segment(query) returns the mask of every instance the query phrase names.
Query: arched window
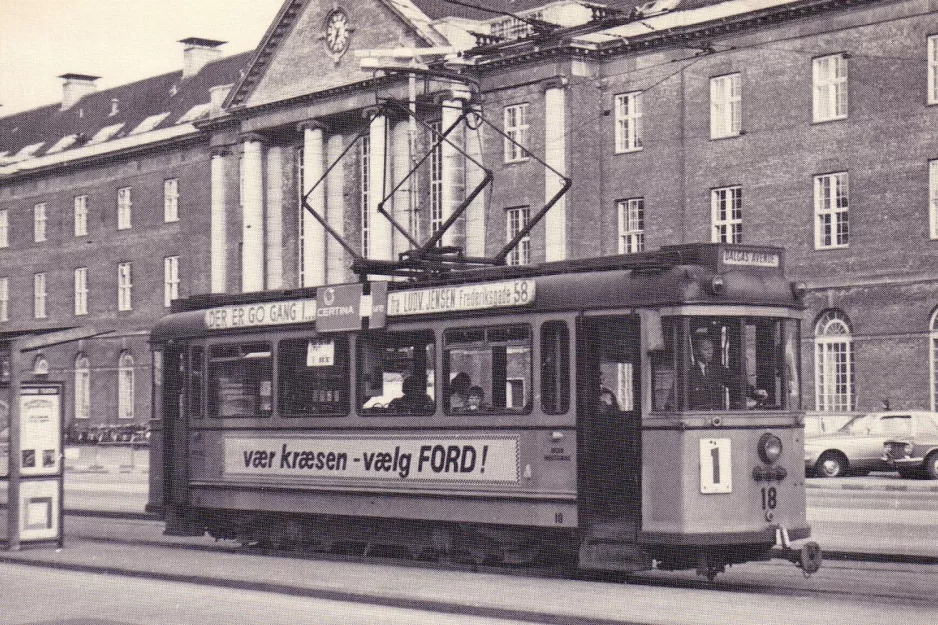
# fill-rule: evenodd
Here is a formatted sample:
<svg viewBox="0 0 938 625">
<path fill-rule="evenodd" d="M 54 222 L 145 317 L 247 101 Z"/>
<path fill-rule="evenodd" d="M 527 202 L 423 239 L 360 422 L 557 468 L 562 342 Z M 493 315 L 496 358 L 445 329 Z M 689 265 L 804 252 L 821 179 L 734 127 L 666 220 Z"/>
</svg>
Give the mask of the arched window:
<svg viewBox="0 0 938 625">
<path fill-rule="evenodd" d="M 134 419 L 134 363 L 133 358 L 128 351 L 123 351 L 120 356 L 118 370 L 118 419 Z"/>
<path fill-rule="evenodd" d="M 855 407 L 854 382 L 854 365 L 850 319 L 840 310 L 828 310 L 819 318 L 815 330 L 815 371 L 816 409 L 823 412 L 852 411 Z"/>
<path fill-rule="evenodd" d="M 35 357 L 33 365 L 33 374 L 37 376 L 44 375 L 48 375 L 49 371 L 49 365 L 48 361 L 44 355 L 40 354 Z"/>
<path fill-rule="evenodd" d="M 75 419 L 90 419 L 90 365 L 89 360 L 85 354 L 79 353 L 75 360 L 74 383 Z"/>
</svg>

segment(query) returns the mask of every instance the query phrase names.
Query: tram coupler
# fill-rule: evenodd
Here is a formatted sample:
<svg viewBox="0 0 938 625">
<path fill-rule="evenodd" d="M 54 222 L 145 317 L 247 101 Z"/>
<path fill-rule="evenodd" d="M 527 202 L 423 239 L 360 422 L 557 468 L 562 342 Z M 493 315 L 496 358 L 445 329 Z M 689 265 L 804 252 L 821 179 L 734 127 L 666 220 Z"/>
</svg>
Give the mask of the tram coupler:
<svg viewBox="0 0 938 625">
<path fill-rule="evenodd" d="M 822 562 L 822 551 L 818 543 L 811 541 L 807 542 L 798 549 L 792 548 L 790 542 L 787 529 L 779 526 L 776 530 L 776 537 L 777 543 L 781 545 L 781 550 L 784 557 L 798 567 L 802 569 L 804 576 L 808 577 L 819 570 Z"/>
</svg>

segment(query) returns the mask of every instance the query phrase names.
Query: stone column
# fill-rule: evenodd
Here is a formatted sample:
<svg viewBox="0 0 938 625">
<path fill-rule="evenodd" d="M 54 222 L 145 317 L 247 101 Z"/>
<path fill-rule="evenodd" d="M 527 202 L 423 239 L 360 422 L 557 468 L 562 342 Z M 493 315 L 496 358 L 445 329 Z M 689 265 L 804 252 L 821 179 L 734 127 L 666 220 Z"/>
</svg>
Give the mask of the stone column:
<svg viewBox="0 0 938 625">
<path fill-rule="evenodd" d="M 302 212 L 301 224 L 302 244 L 301 252 L 302 266 L 302 286 L 316 286 L 326 284 L 326 253 L 327 239 L 325 230 L 319 221 L 304 208 Z M 314 122 L 305 122 L 299 126 L 303 133 L 303 177 L 301 189 L 304 197 L 322 177 L 325 173 L 324 150 L 325 127 Z M 307 199 L 310 207 L 319 215 L 328 220 L 326 197 L 328 181 L 322 181 Z"/>
<path fill-rule="evenodd" d="M 242 237 L 241 266 L 242 274 L 242 292 L 262 291 L 265 287 L 264 280 L 265 271 L 264 234 L 263 138 L 252 134 L 242 137 L 241 183 Z"/>
<path fill-rule="evenodd" d="M 567 174 L 566 157 L 566 79 L 557 79 L 545 82 L 545 163 L 563 175 Z M 567 257 L 567 230 L 566 197 L 562 197 L 545 215 L 545 261 L 563 260 Z M 554 173 L 548 170 L 545 174 L 545 201 L 552 197 L 562 187 L 562 183 Z"/>
<path fill-rule="evenodd" d="M 329 224 L 339 235 L 344 237 L 347 206 L 345 200 L 345 170 L 344 161 L 339 161 L 345 147 L 342 135 L 336 134 L 329 137 L 326 147 L 328 164 L 339 162 L 328 174 L 326 182 L 326 219 Z M 336 241 L 327 238 L 326 244 L 327 282 L 336 284 L 347 282 L 350 278 L 349 268 L 350 264 L 350 257 L 344 248 Z"/>
<path fill-rule="evenodd" d="M 389 260 L 393 259 L 393 237 L 392 226 L 388 220 L 377 212 L 377 207 L 386 192 L 390 190 L 386 184 L 387 176 L 386 166 L 387 118 L 383 115 L 374 111 L 370 111 L 369 155 L 370 159 L 368 195 L 369 241 L 368 257 L 374 259 Z"/>
<path fill-rule="evenodd" d="M 280 146 L 271 146 L 267 152 L 266 185 L 266 217 L 265 221 L 266 247 L 265 253 L 266 267 L 266 279 L 265 284 L 267 289 L 283 289 L 283 206 L 284 202 L 283 185 L 283 154 L 284 148 Z"/>
<path fill-rule="evenodd" d="M 395 124 L 392 135 L 393 155 L 393 184 L 395 188 L 411 172 L 412 160 L 409 122 L 405 120 Z M 412 195 L 411 191 L 414 178 L 410 176 L 393 195 L 393 215 L 395 220 L 414 238 L 419 240 L 419 231 L 412 201 Z M 395 229 L 394 234 L 394 250 L 398 252 L 410 249 L 411 245 L 403 235 Z"/>
<path fill-rule="evenodd" d="M 489 189 L 485 189 L 476 197 L 466 210 L 466 222 L 465 227 L 466 247 L 465 251 L 468 256 L 480 257 L 486 255 L 486 217 L 485 213 L 486 199 Z M 476 130 L 467 129 L 465 143 L 467 153 L 478 163 L 484 163 L 483 151 L 484 145 L 484 124 L 479 120 Z M 466 189 L 473 189 L 479 185 L 484 177 L 483 169 L 471 162 L 467 162 L 466 169 Z"/>
<path fill-rule="evenodd" d="M 230 152 L 224 149 L 217 149 L 212 152 L 211 165 L 210 248 L 210 288 L 212 293 L 227 293 L 227 239 L 226 230 L 227 226 L 226 203 L 226 158 Z"/>
<path fill-rule="evenodd" d="M 466 187 L 465 178 L 465 158 L 455 146 L 463 147 L 465 128 L 463 124 L 451 131 L 441 146 L 442 174 L 442 222 L 445 223 L 453 214 L 456 208 L 465 198 Z M 462 112 L 464 101 L 448 94 L 442 99 L 441 130 L 443 133 L 452 126 Z M 464 241 L 464 220 L 459 220 L 444 235 L 441 242 L 444 246 L 453 245 L 461 245 Z"/>
</svg>

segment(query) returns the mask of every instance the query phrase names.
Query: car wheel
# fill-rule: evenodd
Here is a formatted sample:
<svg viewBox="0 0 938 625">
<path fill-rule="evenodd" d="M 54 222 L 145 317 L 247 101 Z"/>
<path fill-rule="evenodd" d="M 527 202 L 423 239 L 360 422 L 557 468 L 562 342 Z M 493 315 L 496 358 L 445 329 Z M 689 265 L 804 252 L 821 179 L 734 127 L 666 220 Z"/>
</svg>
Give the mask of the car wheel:
<svg viewBox="0 0 938 625">
<path fill-rule="evenodd" d="M 819 477 L 840 477 L 846 474 L 848 463 L 846 458 L 838 452 L 825 452 L 819 459 L 815 466 L 815 474 Z"/>
<path fill-rule="evenodd" d="M 930 479 L 938 479 L 938 452 L 932 452 L 925 458 L 924 465 L 926 475 Z"/>
</svg>

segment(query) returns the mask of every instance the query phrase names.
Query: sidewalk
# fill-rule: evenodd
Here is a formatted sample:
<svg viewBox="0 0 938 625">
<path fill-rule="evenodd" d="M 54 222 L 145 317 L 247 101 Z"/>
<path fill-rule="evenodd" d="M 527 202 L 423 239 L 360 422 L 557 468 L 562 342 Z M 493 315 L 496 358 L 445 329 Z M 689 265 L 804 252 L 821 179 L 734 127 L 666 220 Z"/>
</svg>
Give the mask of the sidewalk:
<svg viewBox="0 0 938 625">
<path fill-rule="evenodd" d="M 127 443 L 101 443 L 97 444 L 65 446 L 64 455 L 65 470 L 70 473 L 149 473 L 149 447 Z"/>
</svg>

